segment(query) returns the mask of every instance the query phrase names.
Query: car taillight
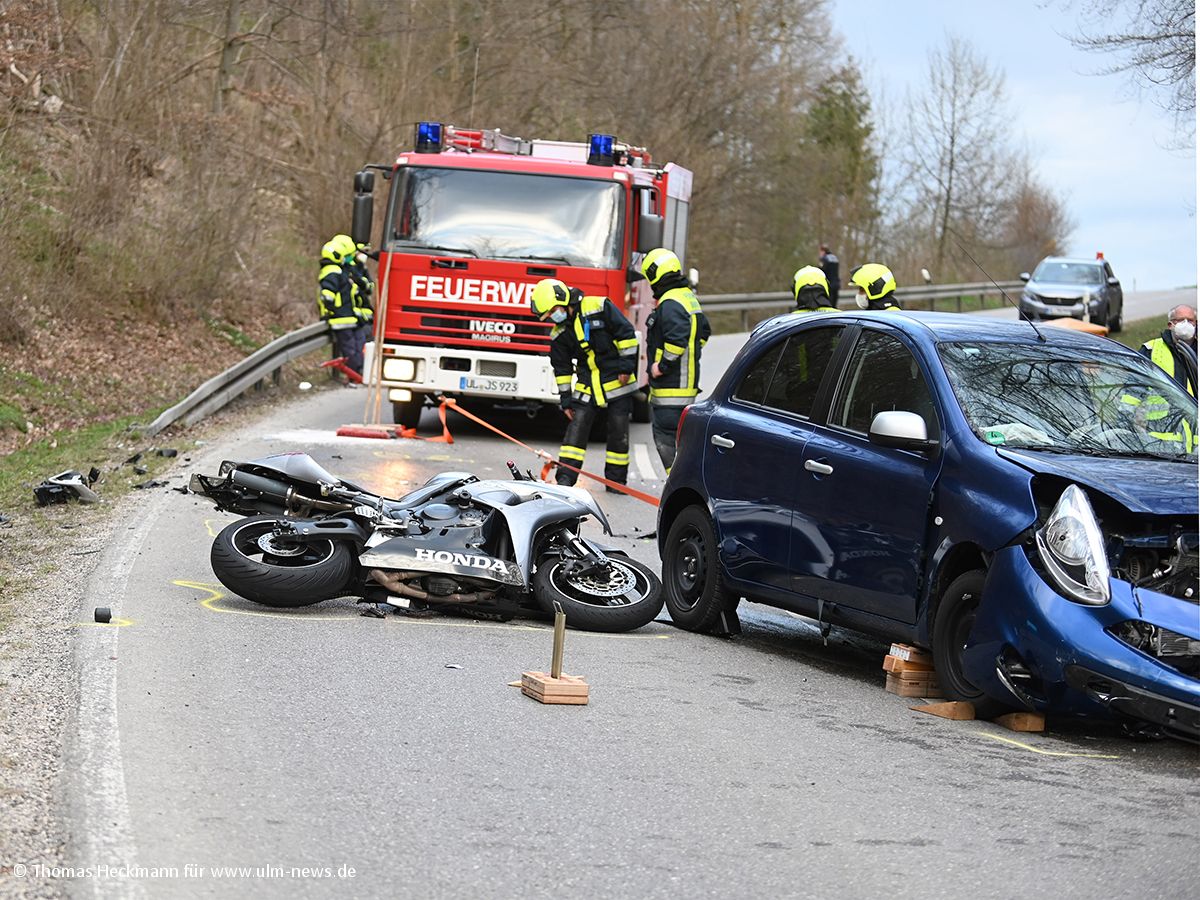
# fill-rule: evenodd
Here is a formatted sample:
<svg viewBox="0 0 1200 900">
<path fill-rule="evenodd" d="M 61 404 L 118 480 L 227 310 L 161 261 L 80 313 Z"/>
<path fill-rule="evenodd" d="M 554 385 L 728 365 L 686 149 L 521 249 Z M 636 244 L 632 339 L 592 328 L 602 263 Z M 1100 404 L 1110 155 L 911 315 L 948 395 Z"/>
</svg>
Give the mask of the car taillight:
<svg viewBox="0 0 1200 900">
<path fill-rule="evenodd" d="M 690 405 L 683 407 L 678 423 L 675 437 L 676 447 L 678 448 L 684 422 L 690 409 Z"/>
</svg>

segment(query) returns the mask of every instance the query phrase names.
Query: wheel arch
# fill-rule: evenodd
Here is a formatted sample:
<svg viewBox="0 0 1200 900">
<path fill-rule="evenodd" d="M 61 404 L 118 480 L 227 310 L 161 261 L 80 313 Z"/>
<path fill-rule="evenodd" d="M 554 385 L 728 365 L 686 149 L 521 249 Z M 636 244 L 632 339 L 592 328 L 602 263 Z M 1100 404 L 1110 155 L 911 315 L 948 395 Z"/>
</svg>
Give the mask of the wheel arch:
<svg viewBox="0 0 1200 900">
<path fill-rule="evenodd" d="M 699 505 L 711 516 L 711 511 L 703 496 L 697 491 L 691 488 L 681 488 L 672 492 L 661 505 L 658 516 L 657 541 L 660 558 L 664 550 L 666 538 L 675 520 L 684 509 L 694 505 Z M 714 520 L 714 531 L 717 526 Z"/>
<path fill-rule="evenodd" d="M 921 643 L 927 646 L 931 645 L 932 633 L 938 605 L 947 588 L 961 575 L 976 569 L 987 572 L 989 556 L 981 547 L 971 542 L 963 542 L 949 547 L 938 555 L 925 602 L 925 614 L 920 617 L 918 632 Z"/>
</svg>

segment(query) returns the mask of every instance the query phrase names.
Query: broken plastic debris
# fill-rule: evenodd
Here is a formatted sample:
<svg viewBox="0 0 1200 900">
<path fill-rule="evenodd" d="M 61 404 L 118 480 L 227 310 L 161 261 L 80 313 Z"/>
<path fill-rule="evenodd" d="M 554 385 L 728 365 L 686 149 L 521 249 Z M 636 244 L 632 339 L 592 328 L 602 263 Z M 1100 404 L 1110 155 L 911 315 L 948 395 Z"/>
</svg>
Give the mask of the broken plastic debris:
<svg viewBox="0 0 1200 900">
<path fill-rule="evenodd" d="M 107 607 L 97 607 L 94 611 L 94 618 L 96 622 L 106 624 L 110 622 L 112 617 L 111 608 Z"/>
<path fill-rule="evenodd" d="M 446 664 L 444 668 L 451 669 L 462 669 L 462 666 L 458 664 Z"/>
<path fill-rule="evenodd" d="M 65 503 L 74 498 L 85 503 L 99 502 L 100 498 L 89 486 L 100 476 L 98 470 L 94 468 L 90 471 L 87 481 L 80 472 L 72 470 L 62 472 L 45 480 L 42 484 L 34 488 L 34 495 L 39 507 L 55 503 Z M 94 472 L 97 478 L 91 477 Z"/>
<path fill-rule="evenodd" d="M 143 489 L 156 488 L 168 486 L 168 482 L 166 481 L 152 479 L 142 483 L 133 485 L 133 489 Z"/>
<path fill-rule="evenodd" d="M 310 390 L 312 388 L 312 384 L 307 381 L 301 381 L 298 386 L 299 390 L 304 391 Z"/>
<path fill-rule="evenodd" d="M 173 448 L 161 448 L 157 450 L 157 455 L 163 457 L 172 458 L 178 456 L 178 450 Z"/>
</svg>

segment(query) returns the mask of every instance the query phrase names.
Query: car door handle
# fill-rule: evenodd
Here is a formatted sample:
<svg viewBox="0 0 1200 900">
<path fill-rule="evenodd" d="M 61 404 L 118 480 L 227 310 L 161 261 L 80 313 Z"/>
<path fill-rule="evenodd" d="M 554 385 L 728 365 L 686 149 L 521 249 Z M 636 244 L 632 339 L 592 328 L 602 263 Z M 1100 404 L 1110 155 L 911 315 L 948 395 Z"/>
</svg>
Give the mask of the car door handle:
<svg viewBox="0 0 1200 900">
<path fill-rule="evenodd" d="M 828 475 L 832 474 L 834 470 L 832 466 L 809 459 L 804 462 L 804 469 L 808 471 L 823 475 Z"/>
<path fill-rule="evenodd" d="M 735 442 L 732 440 L 719 435 L 712 435 L 710 439 L 710 443 L 716 446 L 728 449 L 735 447 Z"/>
</svg>

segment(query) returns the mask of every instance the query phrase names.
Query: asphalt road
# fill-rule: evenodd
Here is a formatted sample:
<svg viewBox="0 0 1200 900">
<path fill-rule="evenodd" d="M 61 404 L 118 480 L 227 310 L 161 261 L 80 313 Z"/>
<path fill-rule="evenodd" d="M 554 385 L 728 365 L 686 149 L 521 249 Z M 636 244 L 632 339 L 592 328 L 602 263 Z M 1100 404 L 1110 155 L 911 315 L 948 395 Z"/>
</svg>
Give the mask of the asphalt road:
<svg viewBox="0 0 1200 900">
<path fill-rule="evenodd" d="M 82 625 L 75 649 L 81 696 L 67 761 L 72 866 L 110 869 L 65 883 L 81 896 L 632 897 L 840 897 L 1183 896 L 1193 893 L 1200 800 L 1196 749 L 1178 742 L 1133 743 L 1100 726 L 1051 721 L 1047 734 L 1017 735 L 991 723 L 946 721 L 915 711 L 882 688 L 884 644 L 836 629 L 825 646 L 810 621 L 751 604 L 741 607 L 745 635 L 734 641 L 679 632 L 663 620 L 629 636 L 569 632 L 564 670 L 589 679 L 592 699 L 587 707 L 542 707 L 506 683 L 549 664 L 552 631 L 545 623 L 361 617 L 351 603 L 338 601 L 277 613 L 228 595 L 213 576 L 207 557 L 213 534 L 232 518 L 191 497 L 165 490 L 131 500 L 121 538 L 106 549 L 79 621 L 91 620 L 91 606 L 112 605 L 119 627 Z M 533 457 L 459 417 L 450 418 L 455 444 L 336 438 L 337 425 L 361 421 L 365 391 L 333 390 L 307 396 L 180 465 L 173 483 L 220 462 L 302 447 L 333 472 L 395 496 L 444 468 L 504 478 L 507 458 L 536 468 Z M 655 567 L 654 510 L 638 500 L 599 493 L 620 544 Z M 536 447 L 554 450 L 562 433 L 558 418 L 496 414 L 495 423 Z M 632 483 L 656 494 L 662 481 L 647 425 L 634 425 Z M 740 338 L 713 341 L 706 383 L 736 350 Z M 599 468 L 603 446 L 592 444 L 588 468 Z M 427 412 L 421 433 L 435 434 L 435 418 Z"/>
</svg>

